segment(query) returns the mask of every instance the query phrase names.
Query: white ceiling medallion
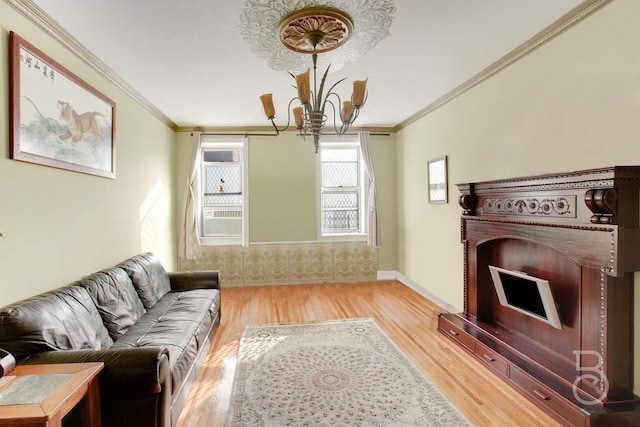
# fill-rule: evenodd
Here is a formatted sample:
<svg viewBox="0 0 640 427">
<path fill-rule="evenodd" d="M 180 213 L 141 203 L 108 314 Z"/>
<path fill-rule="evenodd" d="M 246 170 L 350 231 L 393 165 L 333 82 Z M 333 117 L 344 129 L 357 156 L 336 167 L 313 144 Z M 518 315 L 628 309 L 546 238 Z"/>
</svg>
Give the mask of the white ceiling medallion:
<svg viewBox="0 0 640 427">
<path fill-rule="evenodd" d="M 352 20 L 352 28 L 348 27 L 351 23 L 347 22 L 335 31 L 335 36 L 341 38 L 340 43 L 324 52 L 318 58 L 318 68 L 325 69 L 330 63 L 332 71 L 338 70 L 347 62 L 353 61 L 375 46 L 381 40 L 390 34 L 390 27 L 396 10 L 394 0 L 330 0 L 324 1 L 302 0 L 247 0 L 240 16 L 240 30 L 244 40 L 258 57 L 265 58 L 269 67 L 278 71 L 301 72 L 309 68 L 309 58 L 299 53 L 308 53 L 304 42 L 296 39 L 294 24 L 290 27 L 284 28 L 279 24 L 288 15 L 295 15 L 295 11 L 310 7 L 326 7 L 343 11 Z M 338 45 L 339 49 L 333 50 Z"/>
</svg>

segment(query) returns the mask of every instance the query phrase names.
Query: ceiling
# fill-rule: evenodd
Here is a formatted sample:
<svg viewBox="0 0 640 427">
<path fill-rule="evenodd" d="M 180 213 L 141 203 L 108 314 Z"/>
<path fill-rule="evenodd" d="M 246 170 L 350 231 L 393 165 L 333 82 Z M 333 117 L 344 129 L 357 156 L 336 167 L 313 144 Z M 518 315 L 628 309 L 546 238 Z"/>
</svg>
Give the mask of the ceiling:
<svg viewBox="0 0 640 427">
<path fill-rule="evenodd" d="M 211 128 L 268 126 L 258 96 L 272 91 L 278 114 L 276 123 L 285 124 L 287 103 L 296 93 L 289 73 L 269 68 L 265 59 L 257 56 L 241 35 L 240 17 L 247 3 L 243 1 L 181 0 L 32 0 L 36 4 L 114 73 L 116 77 L 132 88 L 171 124 L 181 128 L 200 127 Z M 350 96 L 352 80 L 368 78 L 369 97 L 355 125 L 359 127 L 394 128 L 475 76 L 552 24 L 583 1 L 576 0 L 395 0 L 395 9 L 389 35 L 363 55 L 328 76 L 331 83 L 341 78 L 348 78 L 335 89 L 343 98 Z M 278 3 L 333 4 L 333 0 L 278 0 Z M 356 0 L 360 2 L 375 2 L 380 0 Z"/>
</svg>

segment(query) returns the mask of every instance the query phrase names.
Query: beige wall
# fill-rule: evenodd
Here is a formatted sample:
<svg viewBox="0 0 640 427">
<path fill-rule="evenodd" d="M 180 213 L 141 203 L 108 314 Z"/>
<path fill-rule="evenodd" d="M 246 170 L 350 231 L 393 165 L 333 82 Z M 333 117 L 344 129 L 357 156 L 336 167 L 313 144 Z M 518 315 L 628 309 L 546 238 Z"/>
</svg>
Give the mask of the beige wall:
<svg viewBox="0 0 640 427">
<path fill-rule="evenodd" d="M 251 243 L 301 241 L 316 241 L 316 156 L 312 140 L 301 141 L 293 132 L 284 132 L 278 137 L 251 137 L 249 141 L 249 237 Z"/>
<path fill-rule="evenodd" d="M 312 140 L 303 141 L 293 132 L 284 132 L 278 137 L 249 137 L 249 234 L 251 243 L 298 242 L 309 242 L 317 240 L 316 157 Z M 396 185 L 395 136 L 372 136 L 371 140 L 379 199 L 381 224 L 382 244 L 378 254 L 378 270 L 397 270 L 396 241 Z M 176 174 L 178 200 L 184 200 L 184 192 L 189 158 L 191 150 L 191 134 L 186 132 L 179 132 L 176 159 L 178 164 Z"/>
<path fill-rule="evenodd" d="M 176 256 L 173 186 L 173 153 L 175 146 L 175 133 L 99 74 L 4 3 L 0 1 L 0 41 L 1 45 L 0 88 L 0 115 L 2 122 L 0 139 L 3 149 L 0 159 L 0 230 L 4 235 L 0 240 L 0 305 L 64 285 L 86 274 L 112 265 L 134 254 L 148 250 L 155 251 L 167 269 L 174 269 Z M 116 102 L 116 179 L 108 179 L 9 159 L 9 31 L 14 31 L 75 74 Z"/>
<path fill-rule="evenodd" d="M 398 133 L 399 271 L 448 303 L 462 308 L 463 272 L 459 219 L 461 211 L 456 202 L 458 193 L 454 183 L 460 183 L 616 165 L 640 164 L 640 26 L 636 23 L 640 12 L 640 2 L 633 0 L 617 0 L 594 15 L 500 73 Z M 449 155 L 449 205 L 427 205 L 425 186 L 426 161 L 444 154 Z M 636 273 L 635 328 L 635 392 L 640 393 L 640 276 Z"/>
</svg>

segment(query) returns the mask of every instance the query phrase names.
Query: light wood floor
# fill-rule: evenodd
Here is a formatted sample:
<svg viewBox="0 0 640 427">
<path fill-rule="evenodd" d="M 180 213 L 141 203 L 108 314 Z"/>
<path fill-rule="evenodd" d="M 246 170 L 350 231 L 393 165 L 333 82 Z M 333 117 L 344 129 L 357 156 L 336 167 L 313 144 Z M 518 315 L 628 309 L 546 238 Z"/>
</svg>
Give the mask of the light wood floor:
<svg viewBox="0 0 640 427">
<path fill-rule="evenodd" d="M 215 335 L 210 352 L 178 422 L 178 427 L 193 426 L 224 426 L 235 369 L 238 343 L 243 328 L 250 324 L 280 323 L 353 318 L 373 317 L 387 334 L 464 414 L 475 426 L 559 426 L 556 422 L 476 361 L 468 354 L 437 332 L 437 314 L 440 309 L 428 300 L 399 282 L 393 280 L 355 283 L 330 283 L 307 285 L 244 287 L 222 288 L 222 322 Z"/>
</svg>

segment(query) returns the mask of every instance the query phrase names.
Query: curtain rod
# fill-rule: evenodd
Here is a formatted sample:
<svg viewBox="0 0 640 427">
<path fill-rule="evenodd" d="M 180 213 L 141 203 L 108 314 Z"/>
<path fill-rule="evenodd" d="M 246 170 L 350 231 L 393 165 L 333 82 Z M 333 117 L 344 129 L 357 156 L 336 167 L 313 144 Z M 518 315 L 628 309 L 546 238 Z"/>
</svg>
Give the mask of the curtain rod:
<svg viewBox="0 0 640 427">
<path fill-rule="evenodd" d="M 239 132 L 233 133 L 207 132 L 201 132 L 201 136 L 242 136 L 247 137 L 251 136 L 268 137 L 275 137 L 279 135 L 275 133 L 271 134 L 267 133 L 243 133 Z M 371 132 L 370 135 L 373 136 L 390 136 L 390 132 Z M 337 136 L 337 133 L 324 133 L 321 135 L 332 136 Z M 357 133 L 346 133 L 342 135 L 354 136 L 358 134 Z M 193 133 L 190 134 L 193 136 Z"/>
</svg>

